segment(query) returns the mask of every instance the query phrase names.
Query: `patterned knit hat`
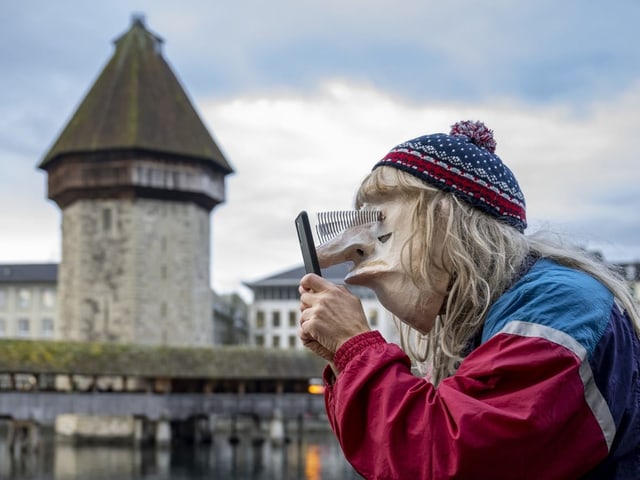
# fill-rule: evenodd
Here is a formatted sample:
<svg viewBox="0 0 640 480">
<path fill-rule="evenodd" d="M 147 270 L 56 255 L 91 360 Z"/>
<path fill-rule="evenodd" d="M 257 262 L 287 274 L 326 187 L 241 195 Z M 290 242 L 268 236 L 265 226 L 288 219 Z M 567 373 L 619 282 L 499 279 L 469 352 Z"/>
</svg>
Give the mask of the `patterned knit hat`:
<svg viewBox="0 0 640 480">
<path fill-rule="evenodd" d="M 462 121 L 453 125 L 450 134 L 437 134 L 427 135 L 408 141 L 397 146 L 373 167 L 391 166 L 409 173 L 437 188 L 452 193 L 466 202 L 488 214 L 514 227 L 522 233 L 527 227 L 524 196 L 513 174 L 495 153 L 496 144 L 492 132 L 482 122 Z"/>
</svg>

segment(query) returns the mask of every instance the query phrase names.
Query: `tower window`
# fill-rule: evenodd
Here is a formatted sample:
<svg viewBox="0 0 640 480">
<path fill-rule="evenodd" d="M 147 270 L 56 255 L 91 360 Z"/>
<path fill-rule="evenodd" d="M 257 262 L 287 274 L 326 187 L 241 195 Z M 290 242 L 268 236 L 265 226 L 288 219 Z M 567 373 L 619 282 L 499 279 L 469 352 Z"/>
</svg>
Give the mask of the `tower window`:
<svg viewBox="0 0 640 480">
<path fill-rule="evenodd" d="M 103 208 L 102 211 L 102 228 L 104 232 L 108 232 L 111 231 L 112 223 L 112 213 L 110 208 Z"/>
</svg>

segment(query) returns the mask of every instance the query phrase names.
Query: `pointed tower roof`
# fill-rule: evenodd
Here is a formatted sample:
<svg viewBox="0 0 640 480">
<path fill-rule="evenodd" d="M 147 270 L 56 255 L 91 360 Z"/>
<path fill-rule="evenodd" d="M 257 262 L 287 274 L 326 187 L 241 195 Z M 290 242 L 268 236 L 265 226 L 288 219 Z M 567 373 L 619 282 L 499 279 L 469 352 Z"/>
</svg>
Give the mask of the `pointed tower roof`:
<svg viewBox="0 0 640 480">
<path fill-rule="evenodd" d="M 56 158 L 71 154 L 81 154 L 110 151 L 139 150 L 179 156 L 207 162 L 224 173 L 232 173 L 232 169 L 195 110 L 182 87 L 161 53 L 162 39 L 147 30 L 141 17 L 135 16 L 129 30 L 115 41 L 115 52 L 59 137 L 38 167 L 46 169 Z"/>
</svg>

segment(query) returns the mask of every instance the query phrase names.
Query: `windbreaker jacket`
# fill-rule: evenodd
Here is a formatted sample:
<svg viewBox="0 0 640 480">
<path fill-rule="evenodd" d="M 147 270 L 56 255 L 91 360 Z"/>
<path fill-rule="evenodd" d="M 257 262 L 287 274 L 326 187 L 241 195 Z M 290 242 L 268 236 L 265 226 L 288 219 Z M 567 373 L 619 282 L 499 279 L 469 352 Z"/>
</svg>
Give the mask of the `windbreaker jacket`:
<svg viewBox="0 0 640 480">
<path fill-rule="evenodd" d="M 340 374 L 333 380 L 330 369 L 325 370 L 325 401 L 329 420 L 347 459 L 365 479 L 558 479 L 640 479 L 640 343 L 628 317 L 623 313 L 608 290 L 593 277 L 542 258 L 493 305 L 485 321 L 481 342 L 462 362 L 456 374 L 443 380 L 437 388 L 427 381 L 411 374 L 409 359 L 398 346 L 387 343 L 375 330 L 350 339 L 337 351 L 334 360 Z"/>
</svg>

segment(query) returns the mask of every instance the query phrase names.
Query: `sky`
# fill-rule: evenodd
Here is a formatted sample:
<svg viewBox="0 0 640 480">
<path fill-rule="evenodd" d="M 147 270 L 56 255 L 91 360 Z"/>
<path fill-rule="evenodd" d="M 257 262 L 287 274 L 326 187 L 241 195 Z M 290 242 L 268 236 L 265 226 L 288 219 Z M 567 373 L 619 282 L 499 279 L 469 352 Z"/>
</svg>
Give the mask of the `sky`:
<svg viewBox="0 0 640 480">
<path fill-rule="evenodd" d="M 376 161 L 397 144 L 423 134 L 445 132 L 458 120 L 481 120 L 494 131 L 498 154 L 515 174 L 527 199 L 528 232 L 550 228 L 615 262 L 640 261 L 640 43 L 636 29 L 640 21 L 640 1 L 540 0 L 456 0 L 435 2 L 430 0 L 308 0 L 131 1 L 87 2 L 83 0 L 0 0 L 0 263 L 59 262 L 61 249 L 60 210 L 47 198 L 45 173 L 36 168 L 113 54 L 113 40 L 129 29 L 133 15 L 143 15 L 148 29 L 164 39 L 163 54 L 236 173 L 226 178 L 226 201 L 211 213 L 211 281 L 216 292 L 249 295 L 246 284 L 302 264 L 293 221 L 299 210 L 317 211 L 352 208 L 357 186 Z"/>
</svg>

